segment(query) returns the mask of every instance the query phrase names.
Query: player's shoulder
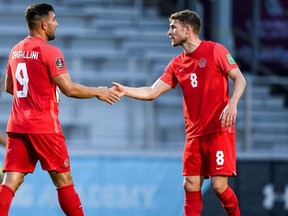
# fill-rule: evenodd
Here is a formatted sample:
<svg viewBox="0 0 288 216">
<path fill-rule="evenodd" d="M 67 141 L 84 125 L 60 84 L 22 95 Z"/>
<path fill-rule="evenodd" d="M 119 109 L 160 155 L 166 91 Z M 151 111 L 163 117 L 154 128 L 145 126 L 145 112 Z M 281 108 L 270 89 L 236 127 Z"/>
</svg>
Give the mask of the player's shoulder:
<svg viewBox="0 0 288 216">
<path fill-rule="evenodd" d="M 225 52 L 224 53 L 228 52 L 228 51 L 224 45 L 218 42 L 210 41 L 202 41 L 203 44 L 202 49 L 205 50 L 206 50 L 206 52 L 209 50 L 214 53 L 221 53 Z"/>
<path fill-rule="evenodd" d="M 53 52 L 51 51 L 60 51 L 60 48 L 55 45 L 51 44 L 46 42 L 45 44 L 44 42 L 42 48 L 49 52 L 49 51 Z"/>
<path fill-rule="evenodd" d="M 218 42 L 210 41 L 206 41 L 207 46 L 209 46 L 215 49 L 226 49 L 224 45 Z"/>
<path fill-rule="evenodd" d="M 181 52 L 181 53 L 173 57 L 170 61 L 168 65 L 170 67 L 174 67 L 176 65 L 181 64 L 181 63 L 185 57 L 185 56 L 184 52 Z"/>
<path fill-rule="evenodd" d="M 58 47 L 52 44 L 51 44 L 39 37 L 30 37 L 28 36 L 21 42 L 27 44 L 24 46 L 28 49 L 38 49 L 47 53 L 59 52 L 61 50 Z"/>
<path fill-rule="evenodd" d="M 205 48 L 205 49 L 209 48 L 213 48 L 212 49 L 216 46 L 221 45 L 217 42 L 212 41 L 208 40 L 210 41 L 203 40 L 202 42 L 201 40 L 201 46 Z"/>
<path fill-rule="evenodd" d="M 61 50 L 61 49 L 54 45 L 46 42 L 47 43 L 43 43 L 42 47 L 41 45 L 40 47 L 42 55 L 42 56 L 46 57 L 49 56 L 49 58 L 54 56 L 61 57 L 63 56 L 63 54 Z"/>
</svg>

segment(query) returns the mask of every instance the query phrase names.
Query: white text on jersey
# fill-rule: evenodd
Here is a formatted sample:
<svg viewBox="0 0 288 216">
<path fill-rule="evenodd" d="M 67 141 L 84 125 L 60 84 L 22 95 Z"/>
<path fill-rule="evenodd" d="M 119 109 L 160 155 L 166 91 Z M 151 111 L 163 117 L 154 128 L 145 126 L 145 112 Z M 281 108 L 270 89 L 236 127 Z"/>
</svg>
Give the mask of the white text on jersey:
<svg viewBox="0 0 288 216">
<path fill-rule="evenodd" d="M 21 58 L 28 59 L 38 59 L 38 56 L 39 52 L 31 51 L 13 51 L 12 54 L 12 59 L 18 58 L 17 59 Z"/>
</svg>

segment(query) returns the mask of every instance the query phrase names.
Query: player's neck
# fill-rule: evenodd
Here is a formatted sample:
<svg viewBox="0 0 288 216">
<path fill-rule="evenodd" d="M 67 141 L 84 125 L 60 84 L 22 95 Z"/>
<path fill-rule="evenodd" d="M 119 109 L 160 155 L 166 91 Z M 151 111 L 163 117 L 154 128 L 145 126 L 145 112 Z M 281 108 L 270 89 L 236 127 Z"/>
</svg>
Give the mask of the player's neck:
<svg viewBox="0 0 288 216">
<path fill-rule="evenodd" d="M 30 29 L 28 36 L 31 37 L 38 37 L 46 41 L 48 40 L 43 36 L 43 35 L 36 31 L 31 31 Z"/>
<path fill-rule="evenodd" d="M 189 41 L 186 42 L 183 46 L 184 52 L 187 54 L 191 53 L 196 50 L 201 43 L 201 41 L 198 37 L 197 39 Z"/>
</svg>

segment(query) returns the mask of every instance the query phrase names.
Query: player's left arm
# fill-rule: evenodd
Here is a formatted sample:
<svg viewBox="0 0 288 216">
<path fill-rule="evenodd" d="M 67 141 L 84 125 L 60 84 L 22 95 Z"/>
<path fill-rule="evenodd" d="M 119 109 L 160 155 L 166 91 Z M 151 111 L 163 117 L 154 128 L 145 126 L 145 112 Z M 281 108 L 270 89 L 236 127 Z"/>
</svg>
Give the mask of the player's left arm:
<svg viewBox="0 0 288 216">
<path fill-rule="evenodd" d="M 5 135 L 0 132 L 0 144 L 4 146 L 6 146 L 6 139 Z"/>
<path fill-rule="evenodd" d="M 228 75 L 234 83 L 231 97 L 227 105 L 223 111 L 220 116 L 222 126 L 228 128 L 234 124 L 235 124 L 236 120 L 237 110 L 237 105 L 240 99 L 244 92 L 246 85 L 246 81 L 242 73 L 238 67 L 233 69 L 228 72 Z"/>
<path fill-rule="evenodd" d="M 172 87 L 163 81 L 159 78 L 154 82 L 155 83 L 151 86 L 133 87 L 124 86 L 116 82 L 112 82 L 113 86 L 112 90 L 113 89 L 117 91 L 119 96 L 120 97 L 124 96 L 139 100 L 150 101 L 157 99 L 159 96 L 168 91 L 172 89 Z"/>
<path fill-rule="evenodd" d="M 13 83 L 12 76 L 6 75 L 5 80 L 5 90 L 6 92 L 11 94 L 12 96 L 13 94 Z"/>
</svg>

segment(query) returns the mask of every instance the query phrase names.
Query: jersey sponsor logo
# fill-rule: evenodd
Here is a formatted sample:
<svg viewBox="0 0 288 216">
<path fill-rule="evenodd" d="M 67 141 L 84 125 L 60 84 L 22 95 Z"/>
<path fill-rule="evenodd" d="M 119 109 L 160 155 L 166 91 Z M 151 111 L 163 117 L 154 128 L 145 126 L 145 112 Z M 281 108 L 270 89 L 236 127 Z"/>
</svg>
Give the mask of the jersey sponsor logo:
<svg viewBox="0 0 288 216">
<path fill-rule="evenodd" d="M 206 66 L 207 62 L 208 61 L 204 58 L 201 58 L 198 63 L 198 64 L 200 68 L 204 68 Z"/>
<path fill-rule="evenodd" d="M 224 168 L 225 167 L 216 167 L 216 170 L 220 170 Z"/>
<path fill-rule="evenodd" d="M 231 55 L 232 54 L 227 54 L 226 56 L 230 64 L 236 64 L 236 63 Z"/>
<path fill-rule="evenodd" d="M 183 72 L 184 70 L 184 68 L 182 68 L 178 70 L 180 71 L 178 72 Z"/>
<path fill-rule="evenodd" d="M 56 60 L 56 64 L 58 69 L 64 68 L 64 62 L 63 58 L 57 58 Z"/>
</svg>

